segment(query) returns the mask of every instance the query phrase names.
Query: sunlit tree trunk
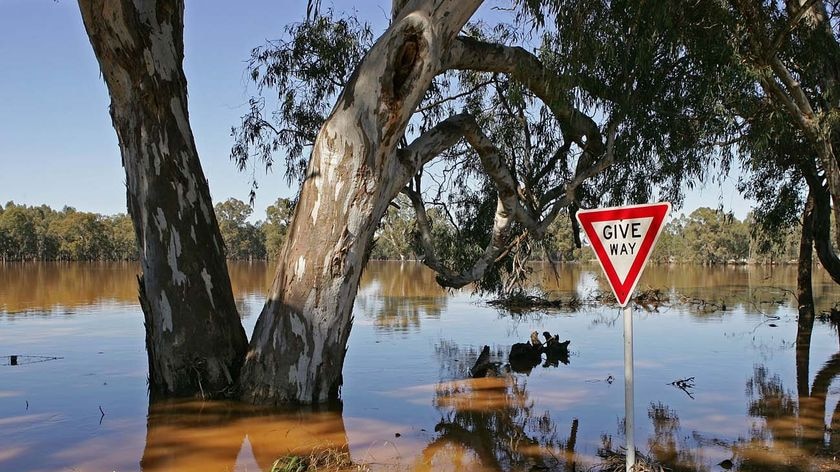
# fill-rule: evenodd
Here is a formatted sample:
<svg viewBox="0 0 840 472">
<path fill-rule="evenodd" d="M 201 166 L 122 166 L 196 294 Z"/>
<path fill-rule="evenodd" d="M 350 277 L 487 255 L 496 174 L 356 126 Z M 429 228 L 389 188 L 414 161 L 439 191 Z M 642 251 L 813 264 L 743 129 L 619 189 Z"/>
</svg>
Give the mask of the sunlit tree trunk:
<svg viewBox="0 0 840 472">
<path fill-rule="evenodd" d="M 186 81 L 183 69 L 183 1 L 174 0 L 79 0 L 83 20 L 111 98 L 110 113 L 118 138 L 126 176 L 128 209 L 137 235 L 141 258 L 140 299 L 145 317 L 150 389 L 152 393 L 169 396 L 220 395 L 229 390 L 238 376 L 247 343 L 235 306 L 224 256 L 224 249 L 205 178 L 201 168 L 188 118 Z"/>
<path fill-rule="evenodd" d="M 243 370 L 242 398 L 259 403 L 315 403 L 337 398 L 342 381 L 341 373 L 352 322 L 351 312 L 361 273 L 366 262 L 373 234 L 389 203 L 412 175 L 405 176 L 395 150 L 410 117 L 440 67 L 443 53 L 481 2 L 477 0 L 397 0 L 393 23 L 369 51 L 347 84 L 335 107 L 318 134 L 288 236 L 268 299 L 257 322 Z"/>
</svg>

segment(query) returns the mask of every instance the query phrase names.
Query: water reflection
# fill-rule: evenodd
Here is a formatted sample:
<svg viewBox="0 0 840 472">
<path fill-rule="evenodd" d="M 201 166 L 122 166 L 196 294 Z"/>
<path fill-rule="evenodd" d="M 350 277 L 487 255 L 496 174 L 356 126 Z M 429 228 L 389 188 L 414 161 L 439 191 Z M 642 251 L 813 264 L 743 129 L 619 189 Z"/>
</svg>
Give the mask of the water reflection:
<svg viewBox="0 0 840 472">
<path fill-rule="evenodd" d="M 231 403 L 165 403 L 147 407 L 142 319 L 136 304 L 136 268 L 130 264 L 0 264 L 0 355 L 21 353 L 63 356 L 60 361 L 0 367 L 0 470 L 179 470 L 268 470 L 279 456 L 328 450 L 349 451 L 354 460 L 387 470 L 588 470 L 599 462 L 598 452 L 620 449 L 623 408 L 621 382 L 621 321 L 617 309 L 588 305 L 577 313 L 506 317 L 463 292 L 446 292 L 437 286 L 430 271 L 417 264 L 372 264 L 363 275 L 347 360 L 344 411 L 270 411 Z M 651 266 L 640 286 L 662 286 L 669 293 L 727 303 L 727 310 L 712 313 L 676 304 L 657 313 L 637 312 L 638 443 L 652 459 L 679 471 L 762 470 L 840 470 L 831 459 L 840 446 L 840 416 L 836 378 L 840 369 L 837 334 L 820 321 L 797 334 L 796 310 L 784 288 L 793 286 L 794 273 L 787 268 L 674 268 Z M 557 332 L 572 341 L 574 363 L 481 379 L 467 378 L 483 344 L 491 345 L 493 359 L 505 363 L 511 344 L 525 341 L 532 330 Z M 273 275 L 272 264 L 231 264 L 235 295 L 254 311 Z M 553 274 L 535 272 L 535 276 L 564 297 L 600 288 L 595 265 L 561 265 L 558 282 Z M 698 376 L 693 400 L 666 383 L 685 376 Z M 826 307 L 838 291 L 815 273 L 815 292 Z M 771 329 L 758 311 L 782 316 Z M 17 314 L 56 314 L 71 309 L 79 316 L 22 316 Z M 99 406 L 107 413 L 101 424 Z"/>
<path fill-rule="evenodd" d="M 311 454 L 326 451 L 348 451 L 348 442 L 341 411 L 314 411 L 310 410 L 284 411 L 262 409 L 240 404 L 221 402 L 169 402 L 152 405 L 149 409 L 145 449 L 140 464 L 143 472 L 231 470 L 247 468 L 270 471 L 275 460 L 282 456 Z"/>
<path fill-rule="evenodd" d="M 74 312 L 90 307 L 97 307 L 113 303 L 123 305 L 136 305 L 138 299 L 137 276 L 140 271 L 137 263 L 119 262 L 66 263 L 60 262 L 0 263 L 0 314 L 30 313 L 48 315 L 54 312 Z M 254 294 L 262 294 L 269 285 L 273 274 L 270 264 L 232 262 L 228 264 L 235 297 L 239 299 Z"/>
<path fill-rule="evenodd" d="M 377 330 L 402 332 L 419 330 L 422 318 L 439 319 L 447 304 L 447 292 L 435 282 L 434 273 L 420 263 L 372 263 L 365 269 L 360 282 L 360 289 L 356 301 L 358 309 L 373 318 L 374 326 Z"/>
<path fill-rule="evenodd" d="M 436 434 L 423 449 L 412 469 L 417 470 L 575 470 L 576 459 L 575 450 L 578 427 L 578 419 L 570 420 L 568 433 L 559 431 L 548 410 L 539 410 L 529 395 L 523 376 L 507 373 L 492 377 L 467 378 L 469 366 L 479 355 L 473 347 L 463 349 L 451 341 L 441 341 L 435 351 L 441 366 L 441 376 L 446 379 L 435 386 L 433 404 L 440 414 L 440 419 L 434 427 Z M 495 347 L 491 358 L 504 359 L 509 347 Z"/>
<path fill-rule="evenodd" d="M 780 308 L 794 303 L 791 290 L 791 283 L 796 277 L 796 265 L 768 266 L 718 266 L 708 267 L 693 265 L 652 265 L 646 268 L 638 286 L 639 290 L 659 289 L 699 315 L 709 314 L 741 307 L 750 311 L 773 315 L 777 314 Z M 550 264 L 534 264 L 532 283 L 551 296 L 587 299 L 599 294 L 606 294 L 609 301 L 612 297 L 610 289 L 601 273 L 601 268 L 591 264 L 566 264 L 554 267 Z M 836 286 L 824 270 L 816 266 L 813 274 L 814 296 L 816 306 L 826 310 L 836 303 Z"/>
<path fill-rule="evenodd" d="M 0 314 L 71 312 L 112 303 L 132 305 L 137 303 L 137 276 L 139 269 L 135 263 L 72 263 L 44 262 L 40 263 L 0 263 Z M 730 309 L 740 306 L 770 315 L 777 313 L 780 307 L 793 303 L 789 287 L 795 278 L 795 266 L 756 266 L 714 267 L 655 265 L 647 268 L 639 285 L 640 289 L 657 288 L 676 299 L 682 298 L 687 307 L 701 314 L 717 311 L 723 307 Z M 370 312 L 367 308 L 376 306 L 375 322 L 379 329 L 400 331 L 417 330 L 423 318 L 438 318 L 446 308 L 449 294 L 436 283 L 432 272 L 420 263 L 371 262 L 361 278 L 358 302 L 363 311 Z M 591 264 L 567 264 L 556 266 L 538 263 L 533 266 L 532 283 L 552 296 L 587 298 L 597 292 L 610 293 L 599 268 Z M 249 296 L 262 297 L 273 278 L 274 264 L 265 262 L 230 262 L 228 265 L 235 297 L 240 301 Z M 817 306 L 826 309 L 833 306 L 832 290 L 836 288 L 824 271 L 817 269 L 814 274 L 814 293 Z M 248 312 L 240 302 L 241 312 Z"/>
<path fill-rule="evenodd" d="M 653 427 L 653 434 L 648 441 L 648 447 L 651 455 L 657 463 L 668 465 L 670 469 L 677 471 L 687 470 L 696 471 L 708 470 L 701 449 L 690 445 L 685 437 L 681 434 L 679 418 L 677 412 L 661 402 L 649 404 L 648 415 Z"/>
</svg>

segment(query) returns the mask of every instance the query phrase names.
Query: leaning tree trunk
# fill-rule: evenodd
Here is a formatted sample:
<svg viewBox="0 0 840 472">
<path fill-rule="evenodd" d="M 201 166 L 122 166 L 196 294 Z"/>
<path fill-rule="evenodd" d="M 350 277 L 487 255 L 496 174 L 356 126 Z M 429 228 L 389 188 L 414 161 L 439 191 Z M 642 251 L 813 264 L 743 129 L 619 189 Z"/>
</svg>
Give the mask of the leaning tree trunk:
<svg viewBox="0 0 840 472">
<path fill-rule="evenodd" d="M 809 395 L 808 383 L 809 379 L 810 345 L 815 315 L 815 311 L 812 287 L 812 276 L 814 237 L 814 214 L 815 200 L 812 191 L 808 196 L 803 215 L 798 259 L 797 284 L 798 319 L 796 345 L 796 364 L 797 388 L 800 398 Z"/>
<path fill-rule="evenodd" d="M 252 337 L 241 380 L 242 398 L 259 403 L 317 403 L 337 398 L 342 381 L 341 373 L 352 322 L 351 311 L 374 232 L 389 203 L 405 185 L 411 173 L 407 177 L 395 150 L 409 119 L 441 65 L 442 54 L 481 2 L 476 0 L 397 0 L 394 22 L 368 52 L 346 86 L 335 107 L 318 134 L 286 242 L 268 300 L 259 318 Z"/>
<path fill-rule="evenodd" d="M 143 274 L 140 278 L 140 299 L 145 318 L 150 390 L 164 396 L 219 395 L 230 388 L 238 376 L 248 343 L 235 306 L 224 256 L 224 249 L 205 178 L 201 168 L 188 118 L 186 80 L 183 70 L 183 2 L 178 0 L 79 0 L 83 20 L 110 94 L 112 123 L 117 133 L 126 175 L 128 208 L 136 231 Z"/>
<path fill-rule="evenodd" d="M 834 282 L 840 284 L 840 260 L 832 244 L 831 237 L 831 221 L 832 207 L 831 198 L 828 190 L 819 182 L 809 182 L 809 200 L 813 198 L 813 231 L 815 247 L 818 258 L 821 264 L 830 276 Z"/>
</svg>

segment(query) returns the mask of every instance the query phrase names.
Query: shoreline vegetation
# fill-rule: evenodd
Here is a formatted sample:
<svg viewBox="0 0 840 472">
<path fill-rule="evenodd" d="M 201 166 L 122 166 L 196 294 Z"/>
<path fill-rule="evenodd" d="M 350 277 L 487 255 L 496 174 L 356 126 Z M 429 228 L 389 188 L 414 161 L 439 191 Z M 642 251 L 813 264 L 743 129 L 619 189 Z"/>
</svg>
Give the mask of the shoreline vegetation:
<svg viewBox="0 0 840 472">
<path fill-rule="evenodd" d="M 46 205 L 30 206 L 10 202 L 0 205 L 0 261 L 138 261 L 138 251 L 132 222 L 127 214 L 104 215 L 76 210 L 68 205 L 58 211 Z M 765 231 L 750 214 L 742 221 L 728 213 L 702 206 L 689 214 L 677 214 L 668 222 L 650 259 L 651 263 L 718 265 L 748 265 L 795 264 L 798 252 L 798 230 L 794 227 L 774 233 Z M 247 261 L 276 260 L 283 243 L 294 211 L 294 202 L 282 197 L 267 208 L 265 218 L 252 223 L 248 220 L 254 211 L 247 203 L 231 198 L 214 206 L 229 260 Z M 423 258 L 415 236 L 416 230 L 413 215 L 400 209 L 390 208 L 376 233 L 370 260 L 418 261 Z M 555 221 L 546 240 L 532 251 L 531 260 L 549 262 L 594 262 L 590 248 L 575 248 L 570 219 L 566 216 Z M 436 225 L 439 231 L 456 233 L 449 222 L 441 215 L 437 215 Z"/>
</svg>

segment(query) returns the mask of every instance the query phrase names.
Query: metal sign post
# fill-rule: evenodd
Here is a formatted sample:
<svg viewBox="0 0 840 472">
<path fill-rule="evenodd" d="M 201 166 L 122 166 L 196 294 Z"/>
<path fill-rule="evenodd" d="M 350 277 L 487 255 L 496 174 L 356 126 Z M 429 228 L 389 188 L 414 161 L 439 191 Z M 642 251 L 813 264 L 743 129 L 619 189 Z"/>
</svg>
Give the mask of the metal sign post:
<svg viewBox="0 0 840 472">
<path fill-rule="evenodd" d="M 623 308 L 624 328 L 624 361 L 625 393 L 625 426 L 626 448 L 626 472 L 631 472 L 635 463 L 634 422 L 634 408 L 633 343 L 633 328 L 632 311 L 629 304 Z"/>
</svg>

